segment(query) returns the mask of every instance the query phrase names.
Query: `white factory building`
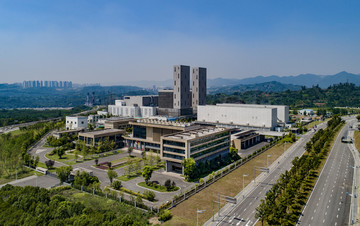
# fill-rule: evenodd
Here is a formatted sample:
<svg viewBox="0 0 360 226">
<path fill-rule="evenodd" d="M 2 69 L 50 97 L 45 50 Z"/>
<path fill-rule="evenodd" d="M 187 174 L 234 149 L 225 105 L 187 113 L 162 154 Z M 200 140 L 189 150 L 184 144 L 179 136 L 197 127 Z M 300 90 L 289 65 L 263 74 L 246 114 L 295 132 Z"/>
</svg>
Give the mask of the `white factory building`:
<svg viewBox="0 0 360 226">
<path fill-rule="evenodd" d="M 157 100 L 158 99 L 153 96 L 126 96 L 127 99 L 121 100 L 115 100 L 115 105 L 108 105 L 108 113 L 115 116 L 126 117 L 148 118 L 157 115 L 157 108 L 155 105 L 157 104 Z"/>
<path fill-rule="evenodd" d="M 289 108 L 287 106 L 265 105 L 237 104 L 219 104 L 215 105 L 210 105 L 198 106 L 197 118 L 199 122 L 210 123 L 214 123 L 219 125 L 226 126 L 242 128 L 250 128 L 260 130 L 274 130 L 282 124 L 288 121 L 288 112 Z"/>
<path fill-rule="evenodd" d="M 88 117 L 86 116 L 66 116 L 66 130 L 72 130 L 81 128 L 85 128 L 85 130 L 88 126 Z"/>
<path fill-rule="evenodd" d="M 231 106 L 248 107 L 263 107 L 276 108 L 277 110 L 277 116 L 278 122 L 287 123 L 289 122 L 289 106 L 283 105 L 266 105 L 248 104 L 236 104 L 222 103 L 216 105 L 225 106 Z"/>
</svg>

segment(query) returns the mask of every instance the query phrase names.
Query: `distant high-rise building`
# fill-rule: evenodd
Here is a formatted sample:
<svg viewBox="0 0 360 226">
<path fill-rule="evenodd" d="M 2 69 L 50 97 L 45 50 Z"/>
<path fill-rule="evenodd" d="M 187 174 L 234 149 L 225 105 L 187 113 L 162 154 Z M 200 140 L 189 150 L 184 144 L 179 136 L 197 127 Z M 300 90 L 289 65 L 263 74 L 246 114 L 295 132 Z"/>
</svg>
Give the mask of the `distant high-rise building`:
<svg viewBox="0 0 360 226">
<path fill-rule="evenodd" d="M 62 88 L 72 88 L 72 82 L 70 81 L 59 81 L 61 82 L 55 81 L 37 81 L 33 80 L 35 81 L 24 81 L 23 84 L 23 88 L 38 88 L 45 87 Z"/>
<path fill-rule="evenodd" d="M 174 100 L 173 104 L 174 104 L 173 108 L 176 109 L 186 109 L 191 107 L 191 102 L 190 97 L 191 99 L 190 90 L 190 67 L 188 66 L 181 65 L 178 65 L 174 66 Z"/>
<path fill-rule="evenodd" d="M 206 101 L 207 77 L 207 72 L 206 68 L 196 67 L 192 69 L 192 104 L 193 112 L 196 113 L 198 104 L 199 105 L 206 105 Z"/>
</svg>

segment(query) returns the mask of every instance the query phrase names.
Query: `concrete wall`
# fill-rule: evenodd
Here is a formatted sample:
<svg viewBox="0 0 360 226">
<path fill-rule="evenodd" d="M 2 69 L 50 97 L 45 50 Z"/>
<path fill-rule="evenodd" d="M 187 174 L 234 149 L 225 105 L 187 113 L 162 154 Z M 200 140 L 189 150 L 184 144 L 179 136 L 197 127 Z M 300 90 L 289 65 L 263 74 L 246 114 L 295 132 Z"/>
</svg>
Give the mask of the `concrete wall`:
<svg viewBox="0 0 360 226">
<path fill-rule="evenodd" d="M 205 105 L 206 103 L 206 86 L 207 88 L 206 81 L 206 68 L 196 67 L 192 69 L 192 107 L 196 113 L 197 107 L 199 105 Z"/>
<path fill-rule="evenodd" d="M 203 106 L 198 106 L 198 121 L 210 122 L 213 123 L 234 124 L 246 126 L 264 128 L 268 128 L 272 130 L 276 127 L 277 123 L 277 109 L 275 108 L 264 107 L 244 106 L 216 105 L 205 105 Z"/>
<path fill-rule="evenodd" d="M 66 124 L 66 128 L 67 130 L 71 130 L 79 128 L 87 128 L 88 126 L 88 117 L 86 116 L 75 116 L 77 117 L 66 116 L 66 120 L 65 118 Z"/>
<path fill-rule="evenodd" d="M 173 78 L 174 82 L 174 104 L 173 108 L 178 109 L 189 108 L 191 107 L 190 80 L 190 68 L 189 66 L 179 65 L 175 65 L 174 68 Z"/>
<path fill-rule="evenodd" d="M 108 108 L 108 112 L 113 115 L 125 117 L 141 117 L 146 118 L 154 116 L 157 114 L 157 108 L 155 107 L 149 107 L 129 106 L 125 106 L 109 105 Z"/>
<path fill-rule="evenodd" d="M 173 90 L 161 90 L 158 92 L 159 96 L 158 102 L 159 108 L 173 108 L 173 101 L 174 96 L 173 94 Z"/>
<path fill-rule="evenodd" d="M 126 104 L 126 106 L 132 106 L 136 105 L 141 107 L 142 106 L 158 106 L 158 96 L 156 95 L 147 95 L 145 96 L 124 96 L 124 100 L 123 100 Z"/>
</svg>

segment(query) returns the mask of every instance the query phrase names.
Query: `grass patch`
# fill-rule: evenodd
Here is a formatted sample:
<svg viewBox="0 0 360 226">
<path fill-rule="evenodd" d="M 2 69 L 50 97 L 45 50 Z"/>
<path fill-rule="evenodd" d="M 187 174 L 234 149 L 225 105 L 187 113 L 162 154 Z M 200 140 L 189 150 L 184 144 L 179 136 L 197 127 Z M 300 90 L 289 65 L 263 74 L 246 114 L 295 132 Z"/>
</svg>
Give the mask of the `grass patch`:
<svg viewBox="0 0 360 226">
<path fill-rule="evenodd" d="M 196 220 L 196 212 L 197 208 L 207 210 L 199 215 L 199 224 L 203 224 L 212 217 L 212 202 L 217 199 L 219 193 L 228 196 L 234 196 L 242 190 L 242 180 L 243 174 L 248 174 L 249 176 L 245 178 L 244 183 L 246 187 L 253 179 L 254 175 L 254 166 L 266 167 L 267 155 L 271 154 L 272 155 L 269 159 L 269 165 L 275 161 L 284 151 L 284 144 L 282 143 L 274 146 L 238 168 L 200 192 L 192 196 L 172 209 L 170 210 L 174 216 L 171 220 L 165 223 L 165 225 L 193 225 Z M 286 143 L 285 149 L 287 150 L 292 144 Z M 255 176 L 258 176 L 261 172 L 257 171 Z"/>
<path fill-rule="evenodd" d="M 150 186 L 148 185 L 144 182 L 141 182 L 137 184 L 139 185 L 139 186 L 150 189 L 155 191 L 162 192 L 171 192 L 179 190 L 179 187 L 175 187 L 174 190 L 170 191 L 167 191 L 167 188 L 165 186 L 161 185 Z"/>
<path fill-rule="evenodd" d="M 360 152 L 360 131 L 354 131 L 354 143 L 358 151 Z"/>
<path fill-rule="evenodd" d="M 93 209 L 95 211 L 103 212 L 116 210 L 116 215 L 129 215 L 133 217 L 134 221 L 146 222 L 152 215 L 144 213 L 145 212 L 130 205 L 118 202 L 107 198 L 94 195 L 74 189 L 64 190 L 59 193 L 64 196 L 68 199 L 75 202 L 81 202 L 85 207 Z"/>
<path fill-rule="evenodd" d="M 141 176 L 141 174 L 137 174 L 135 175 L 131 175 L 128 177 L 124 175 L 118 177 L 115 179 L 118 179 L 125 182 L 128 181 L 129 181 L 140 176 Z"/>
<path fill-rule="evenodd" d="M 44 175 L 32 169 L 26 168 L 28 167 L 23 167 L 23 168 L 18 170 L 17 177 L 17 179 L 21 179 L 27 177 L 32 176 L 36 173 L 38 177 Z M 17 180 L 16 179 L 16 171 L 12 171 L 14 172 L 10 172 L 10 175 L 1 175 L 0 180 L 0 184 L 4 184 L 9 182 Z"/>
</svg>

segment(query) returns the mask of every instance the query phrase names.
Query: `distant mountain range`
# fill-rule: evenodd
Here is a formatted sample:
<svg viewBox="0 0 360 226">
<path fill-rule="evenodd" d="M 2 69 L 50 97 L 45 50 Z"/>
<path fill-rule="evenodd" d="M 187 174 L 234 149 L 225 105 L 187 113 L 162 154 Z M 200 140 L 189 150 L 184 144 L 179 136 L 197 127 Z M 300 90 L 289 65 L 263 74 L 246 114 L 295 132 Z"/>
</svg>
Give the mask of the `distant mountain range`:
<svg viewBox="0 0 360 226">
<path fill-rule="evenodd" d="M 296 76 L 279 76 L 275 75 L 269 76 L 258 76 L 249 78 L 239 79 L 216 78 L 207 80 L 207 87 L 209 88 L 242 85 L 254 84 L 271 82 L 275 81 L 284 84 L 288 84 L 293 85 L 310 87 L 314 85 L 318 85 L 322 88 L 326 88 L 333 84 L 344 83 L 348 82 L 353 83 L 358 86 L 360 85 L 360 74 L 354 74 L 345 71 L 332 75 L 301 74 Z M 160 81 L 146 81 L 128 82 L 123 85 L 130 85 L 142 87 L 146 88 L 150 88 L 155 85 L 157 87 L 168 88 L 172 88 L 173 84 L 172 78 L 168 80 Z"/>
<path fill-rule="evenodd" d="M 253 84 L 269 82 L 274 81 L 279 82 L 285 84 L 290 84 L 303 86 L 310 87 L 314 85 L 318 85 L 322 88 L 327 88 L 331 85 L 336 84 L 350 82 L 348 83 L 353 83 L 358 86 L 360 85 L 360 74 L 354 74 L 343 71 L 341 72 L 333 75 L 326 75 L 306 74 L 302 74 L 295 76 L 279 76 L 275 75 L 269 76 L 259 76 L 248 78 L 236 80 L 232 79 L 226 79 L 218 78 L 208 82 L 208 87 L 217 86 L 227 85 L 244 84 Z"/>
<path fill-rule="evenodd" d="M 243 84 L 239 85 L 231 86 L 213 87 L 208 89 L 209 93 L 212 94 L 218 93 L 231 94 L 237 92 L 243 92 L 252 90 L 256 90 L 264 92 L 282 92 L 288 90 L 294 91 L 302 89 L 301 88 L 301 86 L 297 85 L 288 84 L 284 84 L 279 82 L 273 81 L 269 82 L 253 84 Z"/>
</svg>

